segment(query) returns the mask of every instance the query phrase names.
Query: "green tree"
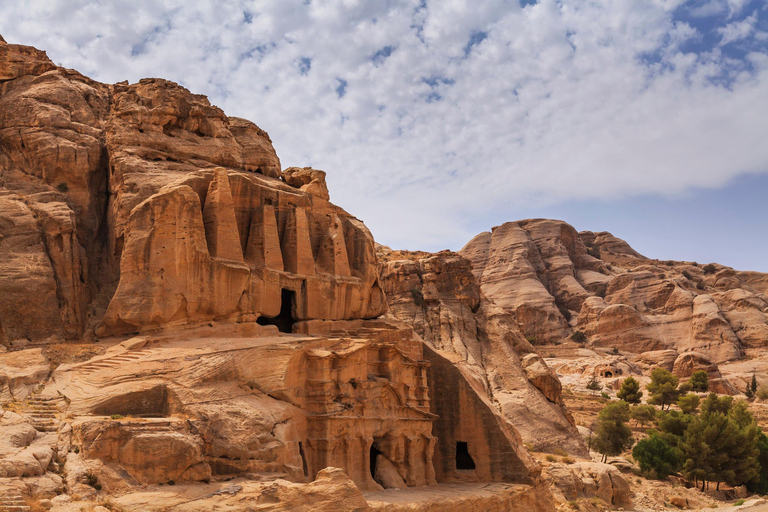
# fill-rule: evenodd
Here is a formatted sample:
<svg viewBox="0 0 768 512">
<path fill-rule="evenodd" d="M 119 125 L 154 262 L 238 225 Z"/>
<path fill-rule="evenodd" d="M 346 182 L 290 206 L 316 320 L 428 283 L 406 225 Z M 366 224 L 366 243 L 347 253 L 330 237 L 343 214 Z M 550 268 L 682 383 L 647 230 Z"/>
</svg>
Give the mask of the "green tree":
<svg viewBox="0 0 768 512">
<path fill-rule="evenodd" d="M 626 449 L 632 446 L 633 441 L 631 429 L 625 424 L 629 419 L 629 405 L 623 401 L 616 401 L 608 404 L 602 409 L 598 416 L 598 421 L 592 444 L 596 451 L 603 454 L 603 461 L 607 461 L 607 456 L 615 456 L 620 454 Z"/>
<path fill-rule="evenodd" d="M 675 410 L 671 410 L 659 414 L 659 420 L 658 425 L 659 431 L 663 433 L 664 438 L 671 446 L 678 446 L 681 440 L 685 434 L 692 419 L 692 416 Z"/>
<path fill-rule="evenodd" d="M 651 382 L 646 386 L 652 398 L 647 402 L 656 405 L 660 405 L 663 411 L 664 406 L 675 402 L 680 393 L 677 389 L 679 378 L 663 368 L 656 368 L 651 373 Z"/>
<path fill-rule="evenodd" d="M 720 397 L 714 392 L 708 395 L 701 404 L 701 411 L 704 413 L 719 412 L 726 415 L 730 410 L 733 404 L 733 398 L 729 396 L 724 396 Z"/>
<path fill-rule="evenodd" d="M 759 452 L 758 461 L 760 468 L 758 475 L 747 483 L 747 487 L 750 492 L 762 494 L 768 494 L 768 437 L 762 432 L 760 432 L 758 438 L 757 447 Z"/>
<path fill-rule="evenodd" d="M 633 457 L 639 464 L 641 469 L 646 476 L 662 480 L 667 478 L 670 474 L 678 470 L 679 466 L 679 459 L 677 451 L 663 439 L 657 435 L 650 435 L 652 436 L 638 442 L 633 449 L 632 453 Z"/>
<path fill-rule="evenodd" d="M 595 394 L 596 391 L 600 391 L 603 387 L 594 375 L 593 377 L 588 383 L 585 388 L 593 392 L 591 394 Z"/>
<path fill-rule="evenodd" d="M 630 409 L 630 415 L 631 419 L 635 420 L 637 425 L 643 426 L 647 423 L 653 423 L 656 418 L 656 408 L 651 405 L 636 405 Z"/>
<path fill-rule="evenodd" d="M 706 372 L 702 370 L 696 370 L 692 375 L 689 381 L 692 387 L 692 391 L 703 392 L 708 391 L 709 387 L 708 380 L 708 376 Z"/>
<path fill-rule="evenodd" d="M 643 393 L 640 389 L 640 384 L 637 380 L 630 376 L 623 381 L 620 389 L 617 393 L 618 398 L 632 404 L 640 403 Z"/>
<path fill-rule="evenodd" d="M 699 406 L 701 401 L 699 397 L 700 396 L 690 393 L 689 394 L 682 396 L 677 400 L 676 404 L 681 410 L 685 414 L 691 414 L 695 413 Z"/>
<path fill-rule="evenodd" d="M 755 374 L 753 372 L 750 388 L 753 394 L 757 392 L 757 389 L 758 387 Z"/>
<path fill-rule="evenodd" d="M 760 453 L 758 446 L 760 432 L 754 419 L 744 402 L 733 404 L 733 400 L 712 394 L 702 402 L 701 413 L 692 419 L 679 446 L 682 453 L 683 470 L 687 478 L 701 481 L 703 491 L 707 481 L 717 482 L 718 489 L 721 481 L 733 486 L 740 485 L 753 480 L 759 476 L 760 466 L 758 460 Z"/>
</svg>

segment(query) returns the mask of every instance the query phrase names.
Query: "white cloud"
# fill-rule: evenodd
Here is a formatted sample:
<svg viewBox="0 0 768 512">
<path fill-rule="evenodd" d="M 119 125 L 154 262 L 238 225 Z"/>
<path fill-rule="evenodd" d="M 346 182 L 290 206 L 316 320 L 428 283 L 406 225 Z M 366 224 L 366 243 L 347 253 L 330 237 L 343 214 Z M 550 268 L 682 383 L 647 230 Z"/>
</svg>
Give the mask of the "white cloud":
<svg viewBox="0 0 768 512">
<path fill-rule="evenodd" d="M 388 2 L 288 0 L 106 3 L 41 0 L 19 4 L 1 0 L 0 32 L 8 41 L 34 45 L 48 51 L 53 60 L 107 82 L 158 76 L 179 81 L 195 92 L 206 94 L 229 114 L 250 118 L 269 132 L 284 165 L 311 165 L 327 171 L 332 199 L 365 221 L 383 243 L 414 248 L 458 247 L 473 235 L 472 220 L 496 215 L 500 223 L 509 204 L 626 196 L 641 193 L 672 193 L 694 186 L 719 186 L 741 173 L 768 170 L 768 149 L 760 137 L 768 131 L 768 68 L 764 54 L 752 54 L 750 74 L 716 49 L 684 53 L 679 47 L 702 36 L 686 22 L 672 19 L 680 0 L 616 0 L 596 2 L 542 0 L 523 9 L 516 1 L 441 1 L 395 0 Z M 722 28 L 723 42 L 736 28 L 736 22 Z M 384 47 L 392 47 L 389 56 L 372 59 Z M 302 74 L 301 59 L 312 59 Z M 343 98 L 336 90 L 346 82 Z M 728 76 L 728 86 L 716 85 Z"/>
<path fill-rule="evenodd" d="M 722 37 L 720 44 L 722 46 L 735 41 L 743 39 L 749 36 L 754 32 L 757 21 L 757 14 L 756 12 L 743 20 L 730 23 L 724 27 L 718 28 L 718 33 L 720 33 Z"/>
</svg>

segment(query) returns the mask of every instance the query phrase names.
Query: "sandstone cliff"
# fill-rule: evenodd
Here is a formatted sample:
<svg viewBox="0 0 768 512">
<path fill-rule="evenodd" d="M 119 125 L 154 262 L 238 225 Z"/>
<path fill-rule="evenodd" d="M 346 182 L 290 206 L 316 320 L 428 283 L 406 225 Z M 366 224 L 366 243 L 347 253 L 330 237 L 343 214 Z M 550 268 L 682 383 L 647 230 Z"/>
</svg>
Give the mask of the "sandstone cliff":
<svg viewBox="0 0 768 512">
<path fill-rule="evenodd" d="M 634 353 L 670 349 L 679 353 L 702 352 L 716 364 L 740 359 L 746 349 L 768 346 L 768 299 L 763 277 L 755 273 L 738 272 L 721 265 L 652 260 L 637 253 L 625 242 L 608 233 L 576 232 L 574 228 L 561 221 L 536 219 L 507 223 L 475 237 L 459 252 L 473 263 L 473 271 L 486 295 L 514 316 L 523 334 L 534 343 L 562 341 L 577 330 L 584 331 L 592 345 L 616 348 Z"/>
<path fill-rule="evenodd" d="M 486 396 L 494 403 L 503 417 L 517 428 L 525 442 L 539 451 L 562 449 L 574 454 L 586 455 L 586 450 L 577 432 L 572 418 L 562 403 L 560 382 L 554 373 L 521 334 L 513 317 L 482 294 L 468 260 L 457 254 L 446 251 L 432 255 L 391 252 L 382 247 L 380 254 L 383 260 L 381 278 L 393 316 L 410 326 L 423 338 L 438 350 L 451 354 L 457 365 L 475 385 L 477 392 Z"/>
<path fill-rule="evenodd" d="M 204 98 L 166 80 L 147 79 L 135 84 L 104 85 L 52 64 L 45 53 L 29 47 L 0 43 L 0 253 L 4 262 L 0 275 L 0 295 L 14 298 L 0 303 L 0 339 L 4 344 L 87 339 L 95 329 L 100 336 L 227 318 L 274 318 L 280 315 L 282 289 L 291 294 L 293 316 L 296 320 L 373 318 L 387 308 L 376 277 L 372 236 L 359 221 L 329 202 L 322 171 L 289 169 L 284 176 L 268 135 L 250 121 L 228 117 Z"/>
<path fill-rule="evenodd" d="M 541 512 L 553 510 L 553 501 L 538 464 L 522 443 L 536 427 L 548 432 L 541 446 L 571 445 L 576 453 L 583 448 L 560 403 L 558 380 L 521 336 L 507 334 L 509 315 L 481 300 L 476 282 L 468 295 L 448 280 L 437 302 L 456 303 L 441 322 L 410 322 L 417 330 L 388 316 L 373 237 L 362 222 L 330 202 L 323 170 L 293 167 L 283 170 L 268 135 L 251 121 L 228 117 L 205 98 L 163 79 L 146 79 L 134 84 L 103 84 L 53 64 L 42 51 L 0 40 L 0 418 L 0 508 L 18 505 L 22 497 L 47 500 L 53 511 L 87 508 L 109 495 L 125 510 L 215 510 L 228 506 L 276 510 L 449 510 L 508 510 L 513 502 Z M 457 277 L 473 281 L 466 260 L 459 258 Z M 456 337 L 435 336 L 432 329 L 459 329 Z M 524 419 L 541 405 L 544 415 Z M 399 489 L 397 498 L 383 489 Z"/>
</svg>

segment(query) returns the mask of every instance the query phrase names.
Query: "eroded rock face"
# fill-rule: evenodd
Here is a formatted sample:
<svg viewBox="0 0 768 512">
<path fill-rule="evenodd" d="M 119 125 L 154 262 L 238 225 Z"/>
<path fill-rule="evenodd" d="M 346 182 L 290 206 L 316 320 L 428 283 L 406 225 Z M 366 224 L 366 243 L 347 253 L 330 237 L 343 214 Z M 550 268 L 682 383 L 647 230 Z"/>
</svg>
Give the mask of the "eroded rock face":
<svg viewBox="0 0 768 512">
<path fill-rule="evenodd" d="M 275 318 L 284 310 L 286 329 L 296 320 L 374 318 L 387 308 L 378 281 L 372 238 L 363 224 L 329 202 L 323 171 L 291 168 L 283 173 L 268 134 L 247 120 L 229 117 L 203 97 L 165 80 L 147 79 L 135 84 L 104 85 L 52 64 L 44 53 L 29 47 L 0 43 L 0 254 L 5 262 L 0 272 L 0 294 L 15 297 L 0 304 L 0 342 L 7 344 L 17 339 L 38 342 L 86 339 L 94 328 L 100 336 L 221 319 Z"/>
<path fill-rule="evenodd" d="M 51 495 L 67 490 L 71 499 L 95 500 L 100 493 L 131 496 L 147 485 L 261 479 L 272 482 L 222 488 L 197 500 L 210 506 L 252 503 L 275 510 L 369 509 L 359 490 L 380 491 L 384 487 L 408 491 L 447 482 L 469 486 L 461 501 L 502 510 L 518 496 L 537 501 L 536 510 L 553 509 L 537 466 L 516 428 L 551 427 L 546 443 L 563 447 L 572 434 L 577 452 L 582 446 L 562 406 L 558 381 L 540 358 L 518 359 L 531 351 L 506 312 L 484 299 L 465 259 L 457 256 L 425 264 L 433 270 L 416 272 L 430 283 L 418 289 L 434 305 L 416 325 L 428 344 L 409 326 L 381 317 L 387 310 L 373 238 L 363 223 L 330 202 L 323 170 L 282 167 L 267 134 L 250 121 L 228 117 L 205 98 L 162 79 L 107 85 L 53 65 L 41 51 L 0 42 L 0 297 L 13 297 L 0 303 L 0 393 L 18 413 L 1 409 L 0 475 L 26 483 L 26 494 Z M 84 358 L 66 340 L 84 347 L 108 337 Z M 487 483 L 501 484 L 502 498 L 481 489 Z M 149 510 L 160 502 L 151 502 L 130 505 Z M 406 268 L 402 278 L 410 283 L 413 269 Z M 458 279 L 445 281 L 440 268 Z M 544 405 L 544 415 L 527 413 Z M 328 493 L 346 504 L 339 509 Z"/>
<path fill-rule="evenodd" d="M 629 484 L 617 468 L 608 464 L 589 462 L 578 462 L 572 465 L 562 464 L 550 464 L 545 471 L 545 475 L 552 480 L 556 489 L 555 495 L 563 502 L 588 497 L 597 497 L 613 507 L 629 510 L 633 509 L 632 495 Z"/>
<path fill-rule="evenodd" d="M 501 418 L 515 427 L 524 441 L 541 450 L 564 449 L 574 454 L 586 454 L 569 414 L 562 404 L 560 382 L 555 374 L 520 333 L 515 318 L 483 295 L 468 260 L 458 254 L 447 251 L 424 257 L 418 254 L 411 259 L 404 258 L 405 253 L 392 253 L 382 249 L 382 284 L 387 294 L 391 314 L 415 330 L 434 348 L 451 355 L 478 393 L 494 403 Z"/>
<path fill-rule="evenodd" d="M 577 330 L 586 334 L 590 344 L 635 353 L 675 350 L 678 354 L 698 351 L 717 364 L 740 359 L 746 349 L 768 345 L 768 297 L 765 293 L 764 279 L 758 274 L 739 272 L 722 266 L 651 260 L 634 251 L 627 243 L 608 233 L 577 232 L 563 221 L 537 219 L 506 223 L 474 238 L 459 252 L 471 261 L 483 293 L 514 316 L 522 333 L 536 343 L 560 343 Z"/>
</svg>

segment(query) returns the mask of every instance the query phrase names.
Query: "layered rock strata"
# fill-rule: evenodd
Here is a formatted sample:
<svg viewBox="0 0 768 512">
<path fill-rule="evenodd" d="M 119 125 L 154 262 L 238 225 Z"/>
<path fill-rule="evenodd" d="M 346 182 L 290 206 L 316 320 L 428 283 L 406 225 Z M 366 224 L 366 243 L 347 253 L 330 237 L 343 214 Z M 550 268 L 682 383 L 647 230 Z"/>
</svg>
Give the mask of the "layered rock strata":
<svg viewBox="0 0 768 512">
<path fill-rule="evenodd" d="M 541 451 L 564 449 L 572 454 L 586 455 L 586 449 L 577 433 L 572 418 L 562 403 L 560 382 L 554 373 L 519 332 L 514 318 L 482 293 L 468 260 L 457 254 L 446 251 L 425 257 L 382 249 L 381 281 L 387 295 L 391 314 L 412 328 L 436 350 L 449 356 L 473 386 L 476 393 L 492 403 L 504 422 L 515 426 L 525 442 Z"/>
<path fill-rule="evenodd" d="M 381 317 L 387 310 L 373 238 L 363 223 L 330 202 L 324 172 L 309 168 L 282 168 L 267 134 L 251 122 L 227 116 L 204 97 L 161 79 L 106 85 L 52 64 L 44 52 L 0 41 L 0 298 L 0 395 L 0 475 L 15 491 L 64 503 L 117 494 L 127 508 L 140 510 L 175 507 L 268 504 L 271 510 L 336 510 L 327 493 L 338 491 L 343 510 L 369 510 L 362 493 L 395 488 L 413 495 L 415 510 L 454 509 L 469 501 L 489 510 L 503 510 L 513 499 L 524 499 L 537 511 L 552 511 L 551 496 L 517 431 L 481 383 L 482 366 L 466 367 L 452 354 L 425 343 L 411 327 Z M 531 379 L 554 403 L 559 401 L 559 383 L 540 360 L 525 360 Z M 418 488 L 460 489 L 458 497 L 421 503 Z M 187 497 L 158 501 L 160 483 L 184 486 Z M 398 504 L 376 500 L 376 510 L 399 510 Z M 498 497 L 482 490 L 484 485 L 497 485 Z M 196 490 L 216 484 L 214 493 Z M 502 357 L 515 356 L 510 345 Z"/>
<path fill-rule="evenodd" d="M 6 344 L 84 339 L 94 331 L 103 336 L 224 319 L 233 321 L 263 318 L 265 323 L 281 315 L 295 320 L 374 318 L 387 309 L 378 283 L 372 236 L 361 222 L 330 203 L 322 171 L 292 168 L 283 173 L 268 134 L 249 121 L 229 117 L 203 97 L 165 80 L 147 79 L 135 84 L 103 85 L 75 72 L 54 66 L 42 51 L 0 42 L 0 253 L 5 264 L 0 272 L 0 295 L 15 297 L 0 304 L 0 341 Z"/>
<path fill-rule="evenodd" d="M 537 344 L 560 343 L 576 331 L 582 331 L 593 346 L 614 348 L 637 354 L 650 351 L 673 350 L 680 354 L 697 352 L 716 364 L 740 359 L 747 349 L 768 346 L 768 299 L 763 275 L 738 271 L 719 265 L 653 260 L 640 255 L 625 242 L 608 233 L 578 232 L 563 221 L 536 219 L 506 223 L 476 237 L 459 252 L 472 262 L 473 271 L 486 295 L 512 315 L 526 338 Z"/>
</svg>

